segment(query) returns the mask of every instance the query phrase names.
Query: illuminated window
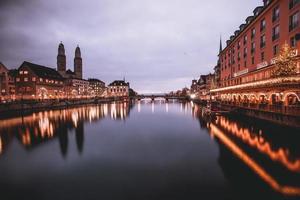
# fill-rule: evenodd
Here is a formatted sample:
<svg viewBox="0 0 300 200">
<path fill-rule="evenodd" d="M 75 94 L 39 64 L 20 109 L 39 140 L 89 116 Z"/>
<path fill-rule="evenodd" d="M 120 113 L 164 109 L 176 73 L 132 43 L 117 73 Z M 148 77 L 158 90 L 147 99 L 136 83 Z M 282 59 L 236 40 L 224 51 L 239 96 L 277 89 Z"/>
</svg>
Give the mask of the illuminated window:
<svg viewBox="0 0 300 200">
<path fill-rule="evenodd" d="M 19 74 L 23 74 L 25 72 L 21 71 L 20 70 Z"/>
<path fill-rule="evenodd" d="M 24 74 L 28 74 L 28 71 L 24 71 Z"/>
<path fill-rule="evenodd" d="M 35 82 L 36 80 L 36 78 L 34 77 L 32 77 L 32 81 Z"/>
<path fill-rule="evenodd" d="M 28 78 L 26 78 L 28 77 L 24 78 L 24 82 L 28 82 Z"/>
</svg>

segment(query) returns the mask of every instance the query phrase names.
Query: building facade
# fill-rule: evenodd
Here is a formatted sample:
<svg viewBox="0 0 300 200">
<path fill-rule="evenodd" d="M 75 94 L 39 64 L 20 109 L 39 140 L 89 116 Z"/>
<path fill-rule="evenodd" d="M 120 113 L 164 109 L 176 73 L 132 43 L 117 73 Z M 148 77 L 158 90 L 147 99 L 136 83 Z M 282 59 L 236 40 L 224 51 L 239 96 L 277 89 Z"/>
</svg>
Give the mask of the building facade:
<svg viewBox="0 0 300 200">
<path fill-rule="evenodd" d="M 129 95 L 129 90 L 130 86 L 129 82 L 125 82 L 125 80 L 116 80 L 109 84 L 107 90 L 107 96 L 110 97 L 128 97 Z"/>
<path fill-rule="evenodd" d="M 16 77 L 16 95 L 18 99 L 47 99 L 53 99 L 64 98 L 64 79 L 55 69 L 35 64 L 26 61 L 18 68 L 18 73 Z"/>
<path fill-rule="evenodd" d="M 66 98 L 87 98 L 90 96 L 89 89 L 89 81 L 83 79 L 73 78 L 69 78 L 65 80 L 65 86 Z"/>
<path fill-rule="evenodd" d="M 102 96 L 105 90 L 105 83 L 102 81 L 98 79 L 94 79 L 90 78 L 89 80 L 88 78 L 89 86 L 89 91 L 91 96 L 98 97 Z"/>
<path fill-rule="evenodd" d="M 219 53 L 220 69 L 220 87 L 210 91 L 216 98 L 226 102 L 248 105 L 253 104 L 282 105 L 286 106 L 299 104 L 300 96 L 300 66 L 299 55 L 300 45 L 299 41 L 300 37 L 300 0 L 264 0 L 263 5 L 254 9 L 253 16 L 247 17 L 246 22 L 239 27 L 226 43 L 228 45 Z"/>
<path fill-rule="evenodd" d="M 15 99 L 15 83 L 16 71 L 15 69 L 9 70 L 5 65 L 0 62 L 0 101 L 14 101 Z"/>
<path fill-rule="evenodd" d="M 264 0 L 264 5 L 254 9 L 253 16 L 247 17 L 246 22 L 239 27 L 230 38 L 227 42 L 227 46 L 220 53 L 219 57 L 221 70 L 220 85 L 223 87 L 235 85 L 247 82 L 251 82 L 270 78 L 270 73 L 260 73 L 256 76 L 251 77 L 247 77 L 249 73 L 255 73 L 255 71 L 265 71 L 263 69 L 273 66 L 276 58 L 279 55 L 280 49 L 286 42 L 292 47 L 296 48 L 298 52 L 300 48 L 298 40 L 300 39 L 300 10 L 300 4 L 298 0 Z"/>
</svg>

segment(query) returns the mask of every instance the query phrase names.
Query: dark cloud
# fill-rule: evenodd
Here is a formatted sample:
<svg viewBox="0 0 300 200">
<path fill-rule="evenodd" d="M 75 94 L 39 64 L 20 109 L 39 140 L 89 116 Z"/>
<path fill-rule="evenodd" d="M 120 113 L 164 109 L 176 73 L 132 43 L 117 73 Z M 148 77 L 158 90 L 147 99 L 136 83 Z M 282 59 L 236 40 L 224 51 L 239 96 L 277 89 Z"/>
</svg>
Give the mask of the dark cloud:
<svg viewBox="0 0 300 200">
<path fill-rule="evenodd" d="M 206 2 L 195 0 L 73 0 L 66 1 L 55 0 L 0 0 L 0 60 L 10 68 L 17 67 L 25 60 L 34 62 L 52 67 L 56 66 L 57 45 L 62 40 L 66 49 L 68 66 L 72 69 L 75 47 L 79 44 L 83 55 L 84 71 L 85 78 L 94 76 L 108 82 L 114 79 L 121 79 L 125 76 L 138 91 L 161 91 L 172 90 L 189 85 L 191 79 L 197 77 L 202 73 L 208 73 L 216 63 L 220 32 L 225 41 L 251 12 L 255 6 L 261 4 L 260 0 L 243 2 L 239 0 L 226 1 L 222 0 L 213 0 Z"/>
</svg>

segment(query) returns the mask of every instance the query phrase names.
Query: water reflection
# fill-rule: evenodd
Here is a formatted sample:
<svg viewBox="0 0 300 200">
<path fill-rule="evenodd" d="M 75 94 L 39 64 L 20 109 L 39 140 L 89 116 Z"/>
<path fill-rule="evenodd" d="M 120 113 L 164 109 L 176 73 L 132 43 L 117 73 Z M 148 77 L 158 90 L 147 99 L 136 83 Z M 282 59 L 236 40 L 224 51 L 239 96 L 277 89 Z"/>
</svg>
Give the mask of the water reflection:
<svg viewBox="0 0 300 200">
<path fill-rule="evenodd" d="M 86 122 L 92 123 L 93 122 L 98 121 L 104 118 L 110 118 L 114 120 L 125 120 L 129 115 L 130 109 L 132 109 L 133 105 L 126 102 L 115 102 L 111 104 L 105 104 L 60 110 L 47 111 L 36 113 L 27 116 L 1 120 L 0 127 L 0 155 L 4 153 L 14 137 L 21 142 L 22 146 L 29 150 L 40 144 L 55 138 L 58 138 L 62 156 L 66 157 L 68 149 L 68 134 L 74 130 L 78 152 L 82 154 L 84 146 L 84 127 Z"/>
<path fill-rule="evenodd" d="M 86 170 L 81 178 L 93 182 L 82 189 L 96 186 L 104 174 L 98 175 L 98 179 L 93 179 L 95 174 L 100 173 L 97 167 L 104 167 L 100 163 L 112 160 L 118 165 L 108 165 L 109 170 L 103 172 L 111 173 L 102 187 L 109 183 L 114 187 L 114 183 L 119 181 L 125 185 L 132 182 L 131 175 L 139 177 L 150 172 L 164 179 L 160 182 L 156 179 L 152 180 L 154 188 L 161 183 L 162 187 L 155 190 L 160 192 L 166 187 L 164 183 L 172 184 L 184 176 L 186 181 L 193 180 L 198 192 L 207 190 L 225 183 L 206 184 L 210 177 L 204 176 L 213 168 L 219 169 L 232 189 L 233 197 L 227 199 L 244 199 L 258 191 L 258 197 L 262 197 L 262 192 L 273 193 L 277 196 L 300 197 L 300 150 L 297 130 L 288 129 L 272 126 L 267 123 L 262 124 L 239 118 L 238 119 L 228 116 L 218 116 L 212 119 L 203 116 L 202 108 L 192 102 L 175 102 L 153 101 L 137 101 L 135 110 L 133 104 L 126 102 L 116 102 L 109 104 L 97 105 L 35 113 L 29 116 L 0 120 L 0 157 L 6 153 L 14 140 L 18 141 L 23 148 L 30 151 L 52 140 L 57 140 L 62 158 L 58 156 L 64 163 L 72 152 L 72 144 L 76 144 L 75 153 L 81 158 L 90 154 L 94 154 L 95 150 L 101 149 L 101 153 L 95 155 L 91 160 L 99 159 L 95 170 L 88 162 L 75 160 L 86 166 L 81 169 Z M 199 176 L 199 172 L 209 159 L 215 160 L 214 165 L 210 165 L 208 171 Z M 164 161 L 168 159 L 159 155 L 169 155 L 171 165 L 177 167 L 171 168 L 176 175 L 172 178 L 166 166 L 170 164 Z M 178 157 L 183 158 L 187 156 L 181 152 L 186 150 L 189 154 L 187 161 L 192 160 L 191 165 L 177 161 Z M 198 153 L 189 148 L 196 139 L 198 140 L 193 145 L 203 147 L 204 151 Z M 216 159 L 208 158 L 214 154 L 206 151 L 209 145 L 215 145 L 210 150 L 216 149 Z M 194 157 L 198 158 L 199 153 L 205 155 L 204 160 L 193 160 Z M 108 133 L 102 135 L 94 133 L 100 128 Z M 248 194 L 245 196 L 234 198 L 235 193 Z M 154 172 L 163 172 L 157 175 L 148 168 L 157 167 Z M 121 180 L 128 172 L 130 179 Z M 103 143 L 99 141 L 93 141 L 95 137 L 103 139 Z M 208 135 L 211 137 L 195 137 L 195 135 Z M 116 177 L 111 181 L 110 177 L 117 173 Z M 136 152 L 141 153 L 141 157 L 135 156 Z M 141 191 L 147 191 L 147 187 L 143 187 Z M 181 190 L 177 189 L 169 193 L 173 193 Z M 212 177 L 212 182 L 219 179 Z M 219 195 L 217 199 L 226 198 Z M 183 187 L 191 183 L 187 181 Z M 172 151 L 178 150 L 173 156 Z M 97 145 L 92 147 L 86 144 Z M 109 156 L 112 151 L 116 153 Z M 187 197 L 186 193 L 180 195 Z M 128 165 L 131 161 L 134 165 Z M 146 157 L 145 161 L 140 159 Z M 119 135 L 114 132 L 121 132 Z"/>
<path fill-rule="evenodd" d="M 226 160 L 225 162 L 221 162 L 221 167 L 225 170 L 232 170 L 235 164 L 229 163 L 230 157 L 234 156 L 242 162 L 264 182 L 276 193 L 286 196 L 300 196 L 300 151 L 298 144 L 294 144 L 290 141 L 295 141 L 298 139 L 297 130 L 289 129 L 278 127 L 276 131 L 269 127 L 272 125 L 267 123 L 264 125 L 257 124 L 256 127 L 251 126 L 246 121 L 233 119 L 230 117 L 218 116 L 214 119 L 210 119 L 204 116 L 203 115 L 202 108 L 198 106 L 193 106 L 193 117 L 198 118 L 201 128 L 208 129 L 212 139 L 216 140 L 220 146 L 220 160 Z M 231 151 L 230 155 L 227 154 L 221 151 Z M 235 172 L 235 176 L 239 176 L 236 170 Z M 283 138 L 278 140 L 276 137 Z M 226 158 L 222 158 L 225 154 Z M 225 175 L 228 172 L 224 171 Z"/>
</svg>

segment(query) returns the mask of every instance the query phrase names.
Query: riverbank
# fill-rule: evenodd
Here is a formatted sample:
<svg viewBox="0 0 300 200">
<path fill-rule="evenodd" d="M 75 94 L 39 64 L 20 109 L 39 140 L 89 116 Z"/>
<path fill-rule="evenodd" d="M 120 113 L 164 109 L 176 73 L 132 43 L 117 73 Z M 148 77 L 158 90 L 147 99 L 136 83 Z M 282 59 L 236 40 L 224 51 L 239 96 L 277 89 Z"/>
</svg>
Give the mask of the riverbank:
<svg viewBox="0 0 300 200">
<path fill-rule="evenodd" d="M 224 111 L 228 111 L 231 115 L 241 116 L 245 116 L 273 123 L 278 125 L 297 128 L 300 128 L 300 116 L 298 112 L 298 108 L 290 107 L 282 107 L 278 108 L 273 106 L 269 107 L 267 107 L 262 105 L 258 106 L 242 105 L 235 105 L 227 104 L 217 103 L 212 106 L 216 108 L 216 109 Z"/>
<path fill-rule="evenodd" d="M 79 99 L 65 100 L 61 100 L 33 101 L 24 101 L 14 102 L 10 103 L 0 104 L 0 118 L 5 118 L 10 116 L 23 115 L 34 112 L 62 109 L 75 107 L 85 105 L 90 105 L 104 103 L 110 103 L 114 101 L 130 101 L 130 99 L 125 99 L 127 100 L 115 98 L 102 98 L 100 99 Z"/>
</svg>

